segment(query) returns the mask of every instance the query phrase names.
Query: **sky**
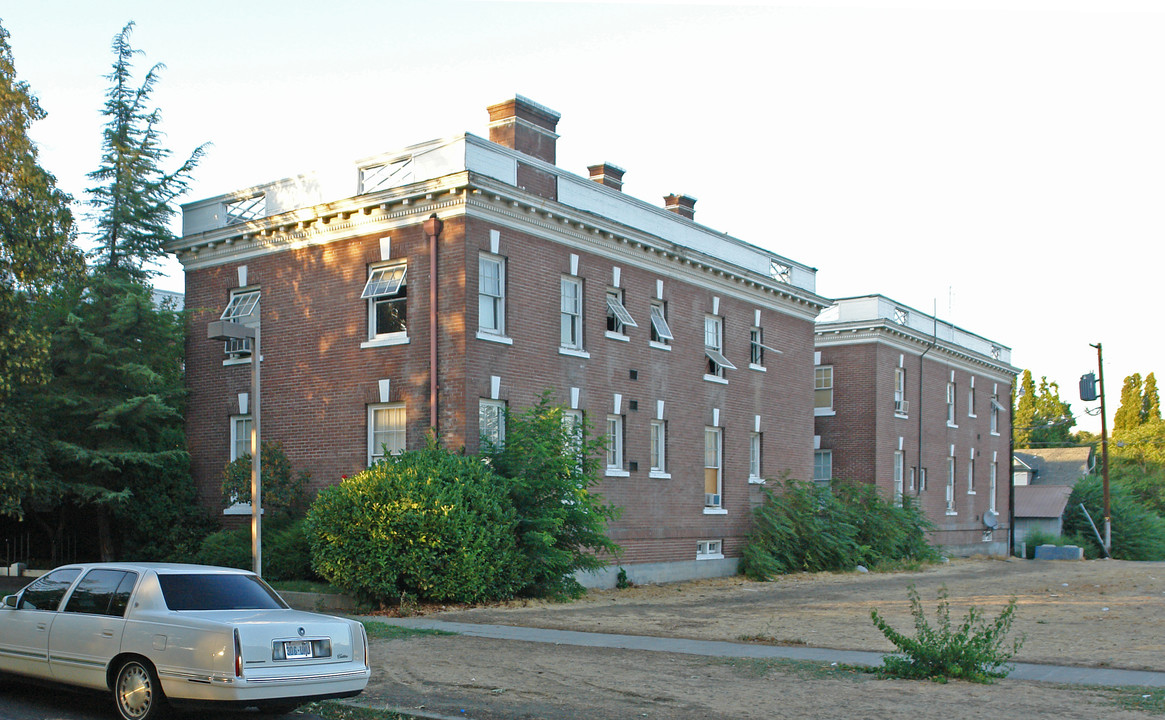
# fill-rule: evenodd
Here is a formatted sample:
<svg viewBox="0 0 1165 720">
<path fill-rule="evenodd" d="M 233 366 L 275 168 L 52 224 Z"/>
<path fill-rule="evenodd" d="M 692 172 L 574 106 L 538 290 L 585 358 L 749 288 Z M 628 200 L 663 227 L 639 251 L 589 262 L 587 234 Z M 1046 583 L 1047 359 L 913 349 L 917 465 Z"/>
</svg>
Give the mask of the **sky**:
<svg viewBox="0 0 1165 720">
<path fill-rule="evenodd" d="M 163 3 L 153 0 L 0 0 L 0 23 L 9 33 L 19 79 L 27 82 L 49 116 L 32 128 L 42 164 L 77 201 L 85 200 L 86 174 L 97 167 L 112 38 L 132 19 L 139 81 L 155 62 L 166 65 L 153 95 L 175 166 L 201 143 L 210 143 L 185 202 L 464 132 L 488 137 L 486 106 L 521 94 L 559 112 L 558 166 L 585 177 L 587 165 L 608 161 L 626 169 L 624 192 L 657 205 L 670 192 L 695 196 L 697 222 L 817 268 L 817 293 L 836 298 L 878 293 L 1011 348 L 1013 365 L 1056 382 L 1083 430 L 1100 431 L 1076 393 L 1079 375 L 1097 369 L 1096 343 L 1102 343 L 1110 420 L 1127 374 L 1165 371 L 1161 292 L 1165 228 L 1165 3 L 1149 0 L 942 0 L 701 3 L 678 2 L 302 1 Z M 157 287 L 182 291 L 181 266 L 168 262 Z"/>
</svg>

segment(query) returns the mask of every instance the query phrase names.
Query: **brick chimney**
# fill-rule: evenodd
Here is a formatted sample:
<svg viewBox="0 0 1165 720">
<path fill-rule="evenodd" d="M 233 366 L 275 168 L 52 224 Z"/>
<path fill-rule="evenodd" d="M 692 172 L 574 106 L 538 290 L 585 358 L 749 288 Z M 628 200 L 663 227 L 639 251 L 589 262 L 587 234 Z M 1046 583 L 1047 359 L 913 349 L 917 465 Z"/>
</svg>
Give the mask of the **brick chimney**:
<svg viewBox="0 0 1165 720">
<path fill-rule="evenodd" d="M 556 162 L 556 125 L 562 115 L 519 94 L 515 98 L 487 107 L 490 117 L 489 137 L 491 141 L 553 164 Z"/>
<path fill-rule="evenodd" d="M 590 179 L 600 184 L 618 191 L 622 191 L 622 180 L 625 170 L 611 163 L 602 163 L 588 166 L 589 175 Z"/>
<path fill-rule="evenodd" d="M 694 220 L 694 206 L 697 199 L 687 195 L 672 194 L 664 197 L 665 209 L 690 220 Z"/>
</svg>

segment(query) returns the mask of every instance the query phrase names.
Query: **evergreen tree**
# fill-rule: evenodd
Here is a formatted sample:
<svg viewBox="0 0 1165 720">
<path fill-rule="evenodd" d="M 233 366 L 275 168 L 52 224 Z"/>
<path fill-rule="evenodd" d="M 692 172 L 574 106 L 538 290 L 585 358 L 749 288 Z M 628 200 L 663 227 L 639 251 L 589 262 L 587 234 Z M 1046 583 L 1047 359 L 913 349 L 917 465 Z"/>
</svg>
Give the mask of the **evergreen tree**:
<svg viewBox="0 0 1165 720">
<path fill-rule="evenodd" d="M 73 512 L 79 511 L 96 519 L 101 559 L 114 559 L 119 532 L 134 537 L 134 528 L 149 528 L 158 535 L 147 540 L 158 547 L 146 554 L 156 559 L 166 555 L 164 533 L 185 522 L 195 503 L 183 428 L 183 381 L 184 323 L 177 312 L 155 307 L 150 289 L 120 270 L 98 268 L 84 281 L 55 292 L 47 324 L 53 328 L 51 346 L 53 378 L 40 392 L 33 421 L 52 447 L 48 457 L 49 476 L 28 509 L 57 546 Z"/>
<path fill-rule="evenodd" d="M 1074 445 L 1070 430 L 1076 423 L 1069 404 L 1060 399 L 1058 385 L 1042 375 L 1038 392 L 1030 370 L 1025 369 L 1020 380 L 1018 397 L 1014 400 L 1013 423 L 1013 438 L 1015 448 L 1036 448 Z"/>
<path fill-rule="evenodd" d="M 1013 395 L 1013 439 L 1015 448 L 1026 448 L 1031 447 L 1031 434 L 1036 422 L 1036 390 L 1033 378 L 1030 370 L 1025 369 L 1022 374 L 1017 395 Z"/>
<path fill-rule="evenodd" d="M 1144 423 L 1157 423 L 1162 420 L 1159 395 L 1154 373 L 1150 372 L 1145 378 L 1143 388 L 1143 410 L 1142 417 Z"/>
<path fill-rule="evenodd" d="M 19 387 L 40 385 L 48 380 L 48 338 L 35 321 L 39 301 L 48 287 L 79 273 L 84 263 L 73 241 L 73 222 L 68 195 L 56 187 L 55 178 L 38 164 L 38 150 L 27 134 L 32 124 L 46 116 L 27 84 L 17 79 L 13 54 L 8 43 L 9 33 L 0 25 L 0 515 L 22 517 L 22 500 L 34 489 L 44 468 L 45 451 L 37 432 L 28 422 L 28 394 L 19 392 Z"/>
<path fill-rule="evenodd" d="M 1122 388 L 1120 405 L 1114 416 L 1113 425 L 1113 437 L 1117 439 L 1121 434 L 1133 430 L 1143 423 L 1144 399 L 1142 392 L 1142 378 L 1138 372 L 1126 377 Z"/>
<path fill-rule="evenodd" d="M 157 63 L 149 70 L 140 86 L 132 85 L 132 59 L 139 52 L 131 47 L 128 39 L 135 23 L 130 22 L 114 38 L 112 47 L 115 57 L 103 113 L 106 118 L 100 166 L 88 176 L 96 185 L 88 190 L 96 227 L 96 245 L 90 256 L 98 266 L 121 269 L 138 278 L 147 278 L 157 271 L 150 268 L 164 255 L 163 245 L 174 237 L 168 225 L 175 212 L 171 202 L 188 189 L 190 174 L 205 152 L 205 145 L 197 148 L 177 170 L 166 174 L 160 167 L 172 152 L 161 145 L 160 110 L 149 107 L 149 100 L 163 65 Z"/>
</svg>

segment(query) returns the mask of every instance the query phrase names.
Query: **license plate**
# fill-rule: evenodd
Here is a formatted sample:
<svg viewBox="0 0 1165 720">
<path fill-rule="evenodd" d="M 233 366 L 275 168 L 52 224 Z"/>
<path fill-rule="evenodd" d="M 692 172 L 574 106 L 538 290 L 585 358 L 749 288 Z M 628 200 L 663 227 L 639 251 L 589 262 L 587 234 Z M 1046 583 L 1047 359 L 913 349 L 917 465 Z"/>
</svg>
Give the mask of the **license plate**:
<svg viewBox="0 0 1165 720">
<path fill-rule="evenodd" d="M 285 657 L 288 659 L 300 659 L 312 657 L 312 645 L 310 641 L 284 641 L 284 647 Z"/>
</svg>

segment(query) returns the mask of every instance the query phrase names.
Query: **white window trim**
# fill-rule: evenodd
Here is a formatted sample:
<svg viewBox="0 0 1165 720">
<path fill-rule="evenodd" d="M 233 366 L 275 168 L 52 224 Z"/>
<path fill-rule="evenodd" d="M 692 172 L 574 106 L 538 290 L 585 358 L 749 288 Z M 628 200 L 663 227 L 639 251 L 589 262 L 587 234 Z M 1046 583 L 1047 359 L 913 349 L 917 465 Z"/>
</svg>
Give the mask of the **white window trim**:
<svg viewBox="0 0 1165 720">
<path fill-rule="evenodd" d="M 697 543 L 696 561 L 723 559 L 723 540 L 702 540 Z"/>
<path fill-rule="evenodd" d="M 605 331 L 605 337 L 614 340 L 626 342 L 630 342 L 630 337 L 627 335 L 608 330 L 609 331 Z"/>
<path fill-rule="evenodd" d="M 604 459 L 605 465 L 605 476 L 612 477 L 629 477 L 629 472 L 624 469 L 624 440 L 623 436 L 624 428 L 623 416 L 610 414 L 606 416 L 605 432 L 604 436 L 609 443 L 611 438 L 610 423 L 615 420 L 617 427 L 615 438 L 615 462 L 611 464 L 609 455 L 611 449 L 608 444 Z"/>
<path fill-rule="evenodd" d="M 835 400 L 835 385 L 833 369 L 833 364 L 828 365 L 819 365 L 814 367 L 814 416 L 834 416 L 836 413 L 834 404 Z M 829 368 L 829 377 L 830 405 L 827 407 L 816 407 L 816 392 L 827 388 L 817 388 L 817 370 Z"/>
<path fill-rule="evenodd" d="M 658 458 L 662 461 L 656 464 L 657 455 L 653 453 L 649 459 L 649 477 L 670 478 L 670 473 L 667 472 L 666 421 L 658 418 L 649 422 L 649 454 L 653 443 L 658 447 Z M 659 436 L 657 440 L 657 428 Z"/>
<path fill-rule="evenodd" d="M 476 336 L 480 339 L 484 339 L 508 344 L 512 344 L 512 340 L 507 336 L 507 310 L 506 265 L 506 258 L 493 253 L 479 252 L 478 287 L 478 324 Z M 498 303 L 499 329 L 493 330 L 481 327 L 480 305 L 482 293 L 480 276 L 482 260 L 498 264 L 499 278 L 499 296 L 488 295 L 488 297 L 495 298 Z"/>
<path fill-rule="evenodd" d="M 650 319 L 653 328 L 655 332 L 661 339 L 661 341 L 650 340 L 650 332 L 649 335 L 649 342 L 650 346 L 670 349 L 670 342 L 675 340 L 674 333 L 671 329 L 666 317 L 666 304 L 661 300 L 656 300 L 651 303 L 649 311 Z"/>
<path fill-rule="evenodd" d="M 749 473 L 748 482 L 751 484 L 765 484 L 765 480 L 763 476 L 763 434 L 758 432 L 754 432 L 749 434 Z M 753 475 L 752 468 L 752 454 L 754 440 L 757 444 L 757 454 L 758 452 L 757 465 L 758 473 Z"/>
<path fill-rule="evenodd" d="M 407 288 L 407 262 L 395 261 L 388 263 L 381 263 L 369 267 L 369 273 L 361 297 L 366 303 L 368 317 L 367 324 L 367 340 L 361 343 L 360 348 L 380 347 L 408 343 L 407 322 L 405 330 L 376 334 L 376 303 L 379 298 L 387 297 L 399 293 L 401 288 Z M 369 288 L 375 276 L 379 273 L 403 267 L 400 278 L 396 282 L 394 292 L 369 295 Z M 408 300 L 407 296 L 401 300 L 406 304 L 406 316 Z"/>
<path fill-rule="evenodd" d="M 393 402 L 391 403 L 377 403 L 368 405 L 366 413 L 366 466 L 370 467 L 376 460 L 385 459 L 385 455 L 378 454 L 373 444 L 374 440 L 374 421 L 375 411 L 395 409 L 405 410 L 405 402 Z M 406 434 L 407 443 L 407 414 L 402 429 Z M 404 452 L 403 446 L 399 452 Z M 389 453 L 393 455 L 400 453 Z"/>
<path fill-rule="evenodd" d="M 560 346 L 557 351 L 561 355 L 577 357 L 587 359 L 591 357 L 590 353 L 584 350 L 579 350 Z"/>
<path fill-rule="evenodd" d="M 623 332 L 607 330 L 607 337 L 618 336 L 627 337 L 626 327 L 638 327 L 638 325 L 626 308 L 623 299 L 623 293 L 621 289 L 616 288 L 612 289 L 610 288 L 606 291 L 605 300 L 608 314 L 613 314 L 618 322 Z"/>
<path fill-rule="evenodd" d="M 478 416 L 479 420 L 478 435 L 479 441 L 484 436 L 480 421 L 481 407 L 486 406 L 497 408 L 499 413 L 499 420 L 498 424 L 499 430 L 498 435 L 497 444 L 504 446 L 506 434 L 504 415 L 506 407 L 506 403 L 504 400 L 496 399 L 479 398 L 479 412 Z"/>
<path fill-rule="evenodd" d="M 584 335 L 585 302 L 583 279 L 573 276 L 561 276 L 560 281 L 559 334 L 559 349 L 561 354 L 576 354 L 585 352 Z M 577 304 L 577 312 L 568 312 L 563 310 L 562 305 L 563 288 L 568 284 L 573 285 L 577 290 L 576 300 Z M 564 344 L 562 336 L 562 324 L 568 316 L 572 325 L 576 325 L 577 343 L 572 345 Z"/>
</svg>

